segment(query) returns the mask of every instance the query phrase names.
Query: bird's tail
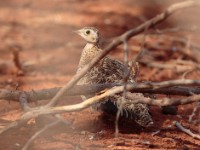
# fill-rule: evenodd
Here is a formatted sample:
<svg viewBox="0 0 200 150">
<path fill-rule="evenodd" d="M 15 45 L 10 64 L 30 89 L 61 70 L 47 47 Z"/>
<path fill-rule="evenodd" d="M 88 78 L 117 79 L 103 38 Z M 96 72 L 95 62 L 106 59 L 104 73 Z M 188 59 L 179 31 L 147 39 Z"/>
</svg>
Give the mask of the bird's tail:
<svg viewBox="0 0 200 150">
<path fill-rule="evenodd" d="M 107 98 L 104 103 L 100 103 L 97 108 L 109 114 L 116 114 L 121 104 L 121 116 L 133 119 L 136 122 L 140 125 L 144 127 L 148 127 L 154 124 L 153 123 L 152 117 L 149 111 L 148 105 L 139 103 L 125 103 L 123 104 L 122 102 L 124 99 L 121 95 L 116 95 Z M 131 100 L 126 99 L 124 100 L 130 102 L 131 102 Z M 138 96 L 143 96 L 142 94 Z"/>
<path fill-rule="evenodd" d="M 135 121 L 136 122 L 140 125 L 144 127 L 148 127 L 154 124 L 153 123 L 152 117 L 149 111 L 148 105 L 139 103 L 137 104 L 127 104 L 123 106 L 122 105 L 122 109 L 127 111 L 130 116 L 131 114 L 131 116 Z"/>
</svg>

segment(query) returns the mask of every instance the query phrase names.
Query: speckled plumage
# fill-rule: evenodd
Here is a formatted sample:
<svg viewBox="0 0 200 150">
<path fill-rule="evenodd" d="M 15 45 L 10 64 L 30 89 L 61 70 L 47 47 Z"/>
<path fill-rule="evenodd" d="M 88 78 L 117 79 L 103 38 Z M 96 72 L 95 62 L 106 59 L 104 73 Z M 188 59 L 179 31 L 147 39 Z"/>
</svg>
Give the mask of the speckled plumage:
<svg viewBox="0 0 200 150">
<path fill-rule="evenodd" d="M 84 84 L 93 84 L 114 83 L 118 83 L 123 82 L 124 77 L 127 72 L 128 72 L 128 68 L 120 62 L 114 59 L 112 59 L 106 56 L 105 58 L 104 58 L 83 77 L 78 83 L 79 85 Z M 98 30 L 92 27 L 87 27 L 77 31 L 78 34 L 80 35 L 88 42 L 84 48 L 81 56 L 77 72 L 78 72 L 103 50 L 99 49 L 98 42 L 99 35 Z M 122 109 L 125 114 L 128 114 L 128 117 L 130 117 L 134 119 L 140 125 L 145 127 L 151 125 L 153 122 L 147 105 L 145 104 L 125 104 Z M 118 94 L 119 95 L 110 96 L 105 98 L 105 102 L 96 105 L 97 108 L 109 113 L 116 113 L 117 109 L 118 108 L 120 104 L 124 99 L 122 95 Z M 132 74 L 127 81 L 134 83 L 135 82 Z M 96 37 L 96 40 L 92 39 Z M 130 100 L 126 99 L 124 100 L 129 101 Z M 90 35 L 86 34 L 88 33 L 92 35 Z M 141 95 L 143 94 L 135 93 Z"/>
</svg>

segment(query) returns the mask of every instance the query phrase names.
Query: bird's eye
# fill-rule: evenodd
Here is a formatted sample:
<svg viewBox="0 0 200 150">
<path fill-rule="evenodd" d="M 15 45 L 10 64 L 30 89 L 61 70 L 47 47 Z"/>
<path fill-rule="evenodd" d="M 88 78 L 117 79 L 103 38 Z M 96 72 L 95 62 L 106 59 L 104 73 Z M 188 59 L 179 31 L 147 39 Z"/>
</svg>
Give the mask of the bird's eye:
<svg viewBox="0 0 200 150">
<path fill-rule="evenodd" d="M 87 29 L 86 34 L 90 34 L 90 30 L 88 30 Z"/>
</svg>

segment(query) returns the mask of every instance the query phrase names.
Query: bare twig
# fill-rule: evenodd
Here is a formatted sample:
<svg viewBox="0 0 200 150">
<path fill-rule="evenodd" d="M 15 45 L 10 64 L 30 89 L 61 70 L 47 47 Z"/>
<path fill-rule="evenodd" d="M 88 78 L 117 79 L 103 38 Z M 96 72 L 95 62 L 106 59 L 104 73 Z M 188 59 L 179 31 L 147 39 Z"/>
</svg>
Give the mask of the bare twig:
<svg viewBox="0 0 200 150">
<path fill-rule="evenodd" d="M 56 114 L 66 112 L 76 111 L 80 111 L 95 104 L 103 101 L 105 97 L 111 96 L 118 93 L 123 92 L 124 88 L 124 86 L 119 86 L 121 87 L 115 87 L 111 89 L 100 95 L 97 95 L 83 102 L 78 104 L 65 106 L 53 107 L 43 107 L 32 109 L 31 111 L 27 112 L 23 115 L 21 117 L 18 121 L 12 123 L 6 127 L 1 130 L 0 129 L 0 134 L 27 121 L 32 118 L 40 115 L 47 114 Z M 186 104 L 193 102 L 195 102 L 200 101 L 200 95 L 196 95 L 181 99 L 172 100 L 168 99 L 158 100 L 153 100 L 148 98 L 140 97 L 136 97 L 132 98 L 130 94 L 130 96 L 129 98 L 131 98 L 135 100 L 130 102 L 133 103 L 144 103 L 152 105 L 162 106 Z M 129 90 L 132 88 L 129 86 L 127 86 L 127 90 Z M 127 92 L 127 96 L 129 96 L 129 92 Z"/>
<path fill-rule="evenodd" d="M 19 101 L 21 106 L 24 111 L 26 111 L 30 110 L 30 107 L 28 105 L 28 100 L 27 96 L 25 92 L 22 92 L 19 97 Z"/>
<path fill-rule="evenodd" d="M 46 105 L 47 107 L 51 106 L 55 106 L 58 102 L 63 94 L 68 90 L 74 86 L 80 79 L 82 77 L 86 74 L 88 70 L 89 70 L 94 66 L 104 57 L 112 50 L 119 45 L 126 39 L 128 40 L 129 39 L 135 35 L 136 35 L 144 31 L 148 25 L 149 28 L 154 26 L 154 25 L 159 23 L 163 21 L 167 18 L 172 14 L 177 11 L 185 8 L 199 5 L 200 3 L 196 1 L 186 1 L 184 2 L 183 2 L 171 5 L 167 10 L 153 18 L 147 21 L 141 25 L 136 28 L 130 30 L 126 32 L 111 42 L 105 49 L 102 53 L 95 58 L 87 65 L 77 74 L 60 90 L 50 102 Z"/>
<path fill-rule="evenodd" d="M 188 122 L 192 122 L 193 117 L 196 115 L 197 110 L 200 106 L 200 103 L 198 102 L 196 103 L 195 103 L 192 113 L 189 117 Z"/>
<path fill-rule="evenodd" d="M 145 33 L 144 35 L 142 41 L 143 41 L 142 44 L 141 48 L 139 52 L 136 57 L 135 56 L 131 62 L 129 70 L 127 75 L 125 75 L 124 81 L 124 85 L 123 98 L 120 104 L 116 115 L 115 126 L 115 137 L 118 137 L 119 131 L 118 124 L 120 113 L 121 111 L 122 113 L 122 108 L 124 104 L 126 98 L 127 88 L 127 83 L 130 76 L 132 72 L 132 71 L 131 67 L 132 69 L 133 64 L 136 64 L 138 60 L 142 57 L 143 53 L 144 53 L 145 41 L 146 34 Z M 124 39 L 124 63 L 128 69 L 128 53 L 129 55 L 128 50 L 128 44 L 127 39 Z M 146 26 L 144 30 L 144 32 L 146 33 L 147 29 L 148 31 L 149 26 Z"/>
<path fill-rule="evenodd" d="M 22 124 L 23 120 L 24 119 L 20 119 L 20 121 L 15 121 L 9 124 L 2 129 L 0 130 L 0 134 L 1 134 L 13 128 L 17 127 Z M 24 122 L 27 121 L 26 119 Z M 22 121 L 21 122 L 21 120 L 22 120 Z"/>
<path fill-rule="evenodd" d="M 192 86 L 200 86 L 200 80 L 184 80 L 180 79 L 182 80 L 173 80 L 161 82 L 138 83 L 135 85 L 131 84 L 131 83 L 127 84 L 129 87 L 132 86 L 131 92 L 162 94 L 175 95 L 179 95 L 188 96 L 194 94 L 200 94 L 200 88 L 198 87 L 189 87 Z M 96 93 L 98 93 L 103 90 L 111 88 L 115 86 L 123 86 L 123 84 L 120 84 L 114 83 L 112 84 L 106 84 L 86 85 L 77 85 L 75 86 L 64 94 L 65 96 L 86 95 L 90 95 Z M 49 99 L 53 97 L 61 88 L 51 88 L 49 89 L 38 90 L 32 91 L 27 91 L 26 94 L 28 102 L 33 102 L 35 101 Z M 6 100 L 19 101 L 19 98 L 22 91 L 5 90 L 1 89 L 3 90 L 0 90 L 0 99 Z"/>
<path fill-rule="evenodd" d="M 21 49 L 22 51 L 22 47 L 20 45 L 16 44 L 11 44 L 9 45 L 9 49 L 12 53 L 13 57 L 13 62 L 15 66 L 16 67 L 18 72 L 16 73 L 19 75 L 23 75 L 24 73 L 23 68 L 20 62 L 20 54 L 19 56 Z"/>
<path fill-rule="evenodd" d="M 127 84 L 130 74 L 131 70 L 132 69 L 128 70 L 127 74 L 124 75 L 124 86 L 123 95 L 123 99 L 122 99 L 118 108 L 117 115 L 116 113 L 115 126 L 115 137 L 118 137 L 119 132 L 118 123 L 120 115 L 121 112 L 122 114 L 122 109 L 124 101 L 125 101 L 126 93 L 127 90 L 126 89 Z M 128 68 L 128 53 L 129 55 L 128 50 L 128 44 L 125 38 L 124 43 L 124 63 L 127 68 Z"/>
<path fill-rule="evenodd" d="M 176 63 L 178 62 L 172 63 L 168 62 L 167 64 L 165 63 L 158 62 L 154 61 L 144 60 L 140 60 L 139 62 L 150 67 L 152 67 L 162 69 L 173 69 L 177 71 L 178 72 L 192 71 L 196 71 L 196 70 L 200 69 L 200 65 L 198 64 L 183 65 Z"/>
<path fill-rule="evenodd" d="M 133 93 L 127 92 L 127 97 L 133 100 L 129 103 L 143 103 L 151 105 L 160 106 L 164 106 L 179 105 L 187 104 L 192 102 L 196 102 L 200 101 L 200 95 L 188 96 L 190 97 L 175 99 L 164 98 L 162 99 L 157 99 L 157 100 L 144 97 L 139 97 L 134 94 L 135 95 L 131 94 Z"/>
<path fill-rule="evenodd" d="M 46 125 L 40 130 L 35 133 L 25 144 L 22 149 L 23 150 L 27 150 L 31 143 L 40 135 L 45 131 L 50 128 L 52 127 L 60 122 L 60 120 L 57 120 L 53 122 Z"/>
<path fill-rule="evenodd" d="M 142 40 L 140 50 L 136 57 L 133 58 L 132 63 L 133 64 L 139 61 L 144 53 L 145 51 L 145 42 L 147 34 L 146 33 L 149 28 L 149 26 L 146 26 L 144 30 L 144 32 L 143 36 L 141 40 Z"/>
<path fill-rule="evenodd" d="M 191 59 L 196 62 L 200 62 L 200 60 L 198 56 L 200 55 L 200 46 L 192 42 L 188 45 L 188 39 L 185 38 L 185 37 L 166 35 L 162 35 L 162 37 L 157 35 L 156 36 L 151 34 L 152 35 L 147 36 L 146 41 L 148 50 L 149 49 L 156 49 L 160 50 L 161 49 L 167 51 L 175 51 L 180 53 L 184 55 L 185 56 L 189 57 Z M 159 43 L 163 43 L 161 44 L 156 43 L 152 43 L 152 38 L 157 39 L 158 42 L 159 40 Z M 176 43 L 183 46 L 180 48 L 175 46 L 174 43 Z M 166 40 L 170 42 L 169 43 L 167 46 L 166 44 Z M 142 37 L 138 36 L 138 37 L 140 41 Z M 161 45 L 165 42 L 165 46 Z"/>
<path fill-rule="evenodd" d="M 156 34 L 161 34 L 170 33 L 183 31 L 190 32 L 194 32 L 198 30 L 196 26 L 195 26 L 188 28 L 184 27 L 180 27 L 168 28 L 160 30 L 160 29 L 155 27 Z"/>
<path fill-rule="evenodd" d="M 182 131 L 187 134 L 196 139 L 200 139 L 200 135 L 199 134 L 195 134 L 190 131 L 190 130 L 185 128 L 178 122 L 175 123 L 176 127 L 177 127 Z"/>
<path fill-rule="evenodd" d="M 75 111 L 79 111 L 90 106 L 94 104 L 102 101 L 104 97 L 110 96 L 123 92 L 124 88 L 124 86 L 115 87 L 111 89 L 100 95 L 98 95 L 87 100 L 81 103 L 73 105 L 56 107 L 51 107 L 56 105 L 63 94 L 64 94 L 77 83 L 80 78 L 84 76 L 87 72 L 89 70 L 94 66 L 105 56 L 112 50 L 119 45 L 123 43 L 124 40 L 128 40 L 135 35 L 136 35 L 142 32 L 147 28 L 145 27 L 153 27 L 154 25 L 159 23 L 163 21 L 172 14 L 176 11 L 182 9 L 193 6 L 199 5 L 200 3 L 196 1 L 187 1 L 179 3 L 178 3 L 171 6 L 164 12 L 160 14 L 146 22 L 134 29 L 132 29 L 126 32 L 120 36 L 118 37 L 109 44 L 102 53 L 95 58 L 77 74 L 63 87 L 45 107 L 41 107 L 30 109 L 32 110 L 25 113 L 23 114 L 19 120 L 10 124 L 6 127 L 4 129 L 0 130 L 0 134 L 27 121 L 30 119 L 39 115 L 46 114 L 50 114 L 54 113 L 55 114 L 64 112 Z M 154 83 L 142 84 L 135 89 L 141 88 L 145 88 L 148 87 L 153 89 L 164 88 L 172 86 L 173 84 L 178 85 L 199 85 L 200 81 L 196 80 L 178 80 L 173 82 L 169 81 L 165 82 L 162 82 L 162 84 Z M 187 99 L 183 99 L 180 104 L 185 104 L 190 102 L 199 101 L 200 97 L 199 95 L 195 96 L 189 97 Z M 127 90 L 132 90 L 135 86 L 136 85 L 127 85 Z M 158 105 L 158 102 L 152 101 L 153 103 L 152 104 Z M 142 103 L 142 99 L 141 101 L 138 100 L 133 102 L 137 102 Z M 176 101 L 175 104 L 179 104 Z M 168 104 L 172 104 L 174 103 L 170 103 Z M 164 103 L 163 100 L 162 103 Z"/>
<path fill-rule="evenodd" d="M 184 79 L 191 73 L 195 71 L 200 71 L 200 67 L 198 68 L 194 68 L 185 72 L 184 74 L 183 72 L 182 79 Z"/>
</svg>

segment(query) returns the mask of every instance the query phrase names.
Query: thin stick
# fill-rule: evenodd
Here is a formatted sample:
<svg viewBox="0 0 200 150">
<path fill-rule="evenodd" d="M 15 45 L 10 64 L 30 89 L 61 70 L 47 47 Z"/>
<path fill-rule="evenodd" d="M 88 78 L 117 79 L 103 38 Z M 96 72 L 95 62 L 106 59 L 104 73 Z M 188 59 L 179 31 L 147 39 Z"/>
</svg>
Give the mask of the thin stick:
<svg viewBox="0 0 200 150">
<path fill-rule="evenodd" d="M 182 79 L 180 80 L 174 80 L 159 82 L 139 83 L 135 85 L 131 84 L 133 83 L 128 83 L 127 86 L 132 86 L 131 92 L 144 93 L 164 94 L 171 95 L 178 95 L 189 96 L 193 94 L 200 94 L 200 88 L 198 87 L 189 87 L 192 86 L 200 86 L 200 80 L 190 80 Z M 75 86 L 64 94 L 64 96 L 87 95 L 89 95 L 101 92 L 102 90 L 109 89 L 116 86 L 123 86 L 123 84 L 112 83 L 110 84 L 104 84 L 84 85 L 77 85 Z M 49 88 L 51 89 L 46 89 L 31 91 L 27 91 L 25 92 L 27 97 L 28 102 L 33 102 L 35 101 L 49 99 L 53 97 L 61 88 Z M 0 99 L 4 100 L 19 101 L 20 95 L 23 92 L 21 91 L 6 90 L 2 89 L 1 91 L 0 89 Z"/>
<path fill-rule="evenodd" d="M 50 128 L 52 127 L 60 122 L 60 120 L 57 120 L 53 122 L 46 125 L 40 130 L 35 133 L 25 144 L 22 149 L 23 150 L 27 150 L 31 143 L 40 135 L 45 131 Z"/>
<path fill-rule="evenodd" d="M 119 87 L 115 87 L 111 89 L 100 95 L 97 95 L 78 104 L 65 106 L 53 107 L 43 107 L 32 109 L 31 111 L 27 112 L 23 115 L 21 117 L 19 120 L 14 122 L 10 124 L 4 128 L 0 130 L 0 134 L 14 127 L 18 126 L 23 123 L 31 119 L 40 115 L 47 114 L 56 114 L 65 112 L 80 111 L 95 104 L 103 101 L 105 97 L 111 96 L 118 93 L 123 92 L 124 88 L 123 86 Z M 175 100 L 164 98 L 166 99 L 156 100 L 152 99 L 143 97 L 144 96 L 135 98 L 137 97 L 134 96 L 132 99 L 135 100 L 130 102 L 133 103 L 145 103 L 151 105 L 162 106 L 177 105 L 181 105 L 190 103 L 200 101 L 200 95 L 196 95 L 185 98 L 179 99 L 173 99 Z M 127 91 L 127 96 L 129 96 L 129 94 Z M 130 96 L 129 99 L 131 99 L 132 98 Z"/>
<path fill-rule="evenodd" d="M 118 137 L 119 131 L 118 123 L 119 121 L 120 113 L 122 113 L 123 104 L 125 100 L 126 94 L 127 89 L 126 91 L 127 82 L 129 78 L 130 74 L 130 70 L 128 70 L 128 72 L 124 74 L 124 86 L 123 95 L 123 99 L 118 102 L 119 107 L 118 108 L 117 115 L 116 113 L 115 126 L 115 137 Z M 128 44 L 126 40 L 124 40 L 124 63 L 127 69 L 128 67 L 128 53 L 129 55 L 128 50 Z"/>
<path fill-rule="evenodd" d="M 175 124 L 177 128 L 178 128 L 185 133 L 196 139 L 199 139 L 200 141 L 200 135 L 199 134 L 195 134 L 190 131 L 190 130 L 185 128 L 178 122 L 175 123 Z"/>
<path fill-rule="evenodd" d="M 136 35 L 144 31 L 147 26 L 150 28 L 159 23 L 163 21 L 173 13 L 178 10 L 193 6 L 199 5 L 200 3 L 200 2 L 194 1 L 185 1 L 187 2 L 183 2 L 172 5 L 164 12 L 134 29 L 132 29 L 126 32 L 114 40 L 108 46 L 103 52 L 95 58 L 77 74 L 62 88 L 48 104 L 44 107 L 39 107 L 27 112 L 17 121 L 10 124 L 6 127 L 4 129 L 0 130 L 0 133 L 4 133 L 3 132 L 8 130 L 13 127 L 15 127 L 22 123 L 23 123 L 28 120 L 39 115 L 44 114 L 59 113 L 73 111 L 79 111 L 92 105 L 98 102 L 102 102 L 102 98 L 115 94 L 122 92 L 124 88 L 123 89 L 124 86 L 113 88 L 104 93 L 100 95 L 98 95 L 79 104 L 66 106 L 57 107 L 51 108 L 56 105 L 63 94 L 75 85 L 82 76 L 83 76 L 96 64 L 113 49 L 119 45 L 125 40 L 123 39 L 129 39 L 135 35 Z M 153 89 L 164 88 L 169 87 L 173 84 L 169 81 L 165 82 L 162 82 L 162 84 L 154 84 L 148 83 L 148 86 Z M 190 84 L 195 85 L 195 84 L 199 85 L 200 81 L 196 80 L 180 80 L 176 82 L 173 82 L 177 84 L 175 85 L 181 85 Z M 181 101 L 181 104 L 184 104 L 196 101 L 199 101 L 199 94 L 198 96 L 188 97 L 185 101 Z M 132 85 L 127 85 L 127 90 L 131 90 L 135 87 Z M 144 88 L 145 86 L 140 84 L 139 88 Z M 142 99 L 141 102 L 142 104 Z"/>
<path fill-rule="evenodd" d="M 28 100 L 26 93 L 24 92 L 22 92 L 19 97 L 19 101 L 21 106 L 24 111 L 29 111 L 31 109 L 28 105 L 28 101 L 27 98 Z"/>
<path fill-rule="evenodd" d="M 142 103 L 150 105 L 159 106 L 165 106 L 178 105 L 182 105 L 187 104 L 192 102 L 196 102 L 200 101 L 200 95 L 189 96 L 189 97 L 177 99 L 168 99 L 170 98 L 157 99 L 157 100 L 145 97 L 141 97 L 137 96 L 136 95 L 129 92 L 127 92 L 127 97 L 132 100 L 134 100 L 128 103 Z"/>
<path fill-rule="evenodd" d="M 167 10 L 162 13 L 151 19 L 134 29 L 132 29 L 126 32 L 111 42 L 105 49 L 102 53 L 95 58 L 87 65 L 77 74 L 58 92 L 55 96 L 46 106 L 46 107 L 55 106 L 66 91 L 73 87 L 80 79 L 82 77 L 94 66 L 104 57 L 112 50 L 122 43 L 125 39 L 129 39 L 135 35 L 136 35 L 144 31 L 148 25 L 149 28 L 154 26 L 154 25 L 159 23 L 163 21 L 176 11 L 189 7 L 200 5 L 200 2 L 198 2 L 194 0 L 195 1 L 187 1 L 171 5 Z"/>
<path fill-rule="evenodd" d="M 192 113 L 189 117 L 188 122 L 190 122 L 191 123 L 193 118 L 196 114 L 197 111 L 200 106 L 200 103 L 198 102 L 194 104 L 194 107 Z"/>
</svg>

